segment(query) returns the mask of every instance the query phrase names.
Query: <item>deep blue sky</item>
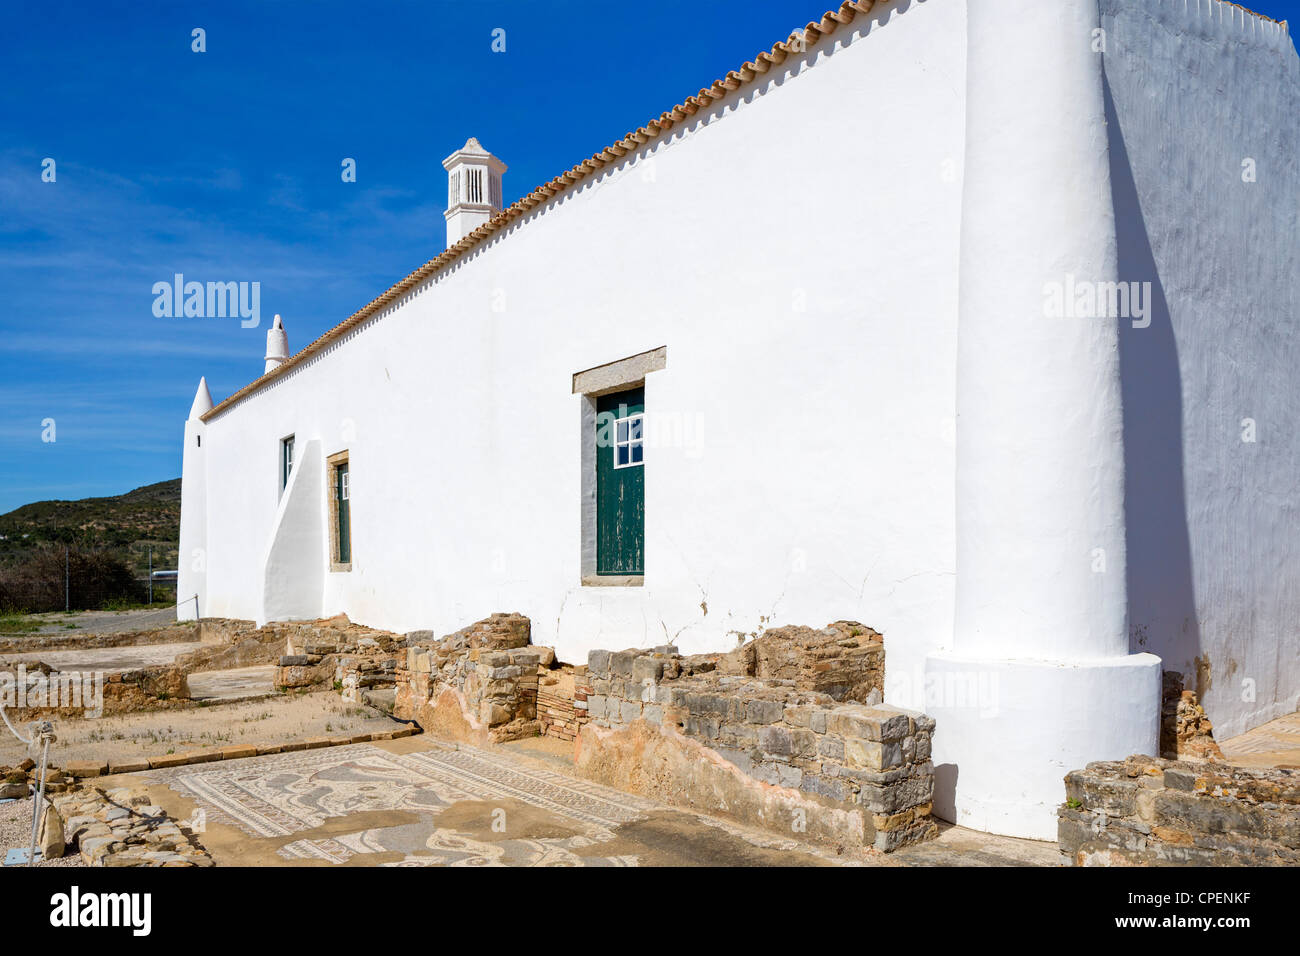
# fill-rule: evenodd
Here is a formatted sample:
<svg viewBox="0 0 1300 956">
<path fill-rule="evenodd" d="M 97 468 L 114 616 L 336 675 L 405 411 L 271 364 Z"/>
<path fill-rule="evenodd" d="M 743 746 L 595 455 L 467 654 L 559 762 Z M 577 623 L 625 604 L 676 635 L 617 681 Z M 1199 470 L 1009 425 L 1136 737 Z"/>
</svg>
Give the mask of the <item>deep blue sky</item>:
<svg viewBox="0 0 1300 956">
<path fill-rule="evenodd" d="M 274 2 L 154 3 L 6 4 L 0 62 L 0 514 L 30 500 L 112 494 L 179 475 L 182 427 L 199 378 L 205 374 L 218 402 L 260 374 L 267 323 L 281 312 L 295 351 L 443 249 L 446 178 L 440 161 L 472 135 L 506 162 L 505 197 L 510 202 L 689 95 L 832 6 L 830 0 L 660 0 L 630 4 L 540 0 L 307 3 Z M 178 272 L 198 281 L 260 281 L 262 326 L 244 330 L 236 319 L 156 318 L 151 287 Z M 1300 0 L 1256 0 L 1255 10 L 1300 23 Z M 356 158 L 358 182 L 341 182 L 342 158 Z M 191 29 L 205 28 L 207 52 L 191 53 Z M 56 160 L 57 182 L 41 182 L 43 158 Z M 494 28 L 506 30 L 506 53 L 490 51 Z M 43 443 L 41 422 L 55 419 L 58 440 Z"/>
</svg>

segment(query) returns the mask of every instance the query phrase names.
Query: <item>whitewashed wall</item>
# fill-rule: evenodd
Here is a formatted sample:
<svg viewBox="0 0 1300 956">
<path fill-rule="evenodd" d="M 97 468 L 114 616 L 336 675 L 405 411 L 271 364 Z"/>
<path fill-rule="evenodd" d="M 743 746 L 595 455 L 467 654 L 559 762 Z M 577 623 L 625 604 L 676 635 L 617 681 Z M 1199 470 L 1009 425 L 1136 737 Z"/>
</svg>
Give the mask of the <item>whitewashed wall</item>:
<svg viewBox="0 0 1300 956">
<path fill-rule="evenodd" d="M 1128 559 L 1132 650 L 1154 652 L 1198 686 L 1220 739 L 1297 708 L 1300 689 L 1300 303 L 1300 63 L 1291 39 L 1279 28 L 1219 0 L 1101 0 L 1108 43 L 1105 65 L 1111 106 L 1111 157 L 1122 280 L 1152 282 L 1155 304 L 1149 329 L 1123 328 L 1121 340 L 1126 432 Z M 1243 443 L 1243 421 L 1255 420 L 1258 441 Z M 1254 160 L 1258 181 L 1243 182 L 1243 161 Z"/>
<path fill-rule="evenodd" d="M 257 618 L 278 494 L 278 441 L 321 439 L 321 456 L 350 450 L 354 571 L 326 575 L 320 611 L 395 630 L 451 630 L 495 611 L 521 611 L 534 619 L 534 639 L 576 662 L 591 648 L 675 642 L 686 652 L 725 648 L 764 626 L 858 618 L 886 634 L 895 701 L 918 703 L 924 656 L 951 636 L 953 580 L 953 420 L 957 262 L 964 118 L 965 5 L 957 0 L 911 0 L 854 23 L 663 138 L 648 152 L 606 171 L 513 228 L 346 340 L 207 424 L 208 594 L 204 615 Z M 647 377 L 647 410 L 686 439 L 648 452 L 645 588 L 580 587 L 580 398 L 569 393 L 571 373 L 665 344 L 668 367 Z M 524 143 L 498 145 L 507 163 Z"/>
</svg>

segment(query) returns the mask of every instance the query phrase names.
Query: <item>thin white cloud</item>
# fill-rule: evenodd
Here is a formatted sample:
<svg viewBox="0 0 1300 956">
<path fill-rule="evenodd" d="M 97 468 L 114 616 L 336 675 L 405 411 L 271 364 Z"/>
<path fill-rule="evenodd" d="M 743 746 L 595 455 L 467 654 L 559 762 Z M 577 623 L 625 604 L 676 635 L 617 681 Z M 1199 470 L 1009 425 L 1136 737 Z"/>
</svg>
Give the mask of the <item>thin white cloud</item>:
<svg viewBox="0 0 1300 956">
<path fill-rule="evenodd" d="M 10 334 L 0 338 L 0 352 L 29 355 L 64 356 L 102 356 L 107 359 L 129 356 L 195 356 L 216 359 L 254 360 L 261 345 L 260 337 L 248 336 L 249 346 L 218 345 L 205 341 L 187 341 L 176 339 L 142 339 L 129 337 L 95 338 L 80 336 Z"/>
</svg>

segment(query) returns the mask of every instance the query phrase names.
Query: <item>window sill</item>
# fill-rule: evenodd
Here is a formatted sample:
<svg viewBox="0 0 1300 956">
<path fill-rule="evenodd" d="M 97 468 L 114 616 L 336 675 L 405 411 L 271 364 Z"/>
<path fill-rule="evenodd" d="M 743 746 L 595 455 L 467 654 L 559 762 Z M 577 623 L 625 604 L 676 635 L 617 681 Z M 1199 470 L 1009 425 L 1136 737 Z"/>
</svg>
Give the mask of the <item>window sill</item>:
<svg viewBox="0 0 1300 956">
<path fill-rule="evenodd" d="M 644 575 L 584 575 L 581 581 L 582 586 L 587 587 L 639 587 L 644 586 Z"/>
<path fill-rule="evenodd" d="M 352 564 L 350 563 L 343 564 L 331 563 L 329 569 L 330 573 L 352 572 Z"/>
</svg>

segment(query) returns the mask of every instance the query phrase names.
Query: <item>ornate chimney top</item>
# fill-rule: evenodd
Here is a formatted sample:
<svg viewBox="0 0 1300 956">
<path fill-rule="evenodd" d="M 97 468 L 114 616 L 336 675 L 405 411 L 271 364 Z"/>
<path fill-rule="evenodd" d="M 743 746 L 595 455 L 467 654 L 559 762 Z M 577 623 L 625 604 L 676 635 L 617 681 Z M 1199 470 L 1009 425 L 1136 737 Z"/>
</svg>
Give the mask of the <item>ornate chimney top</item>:
<svg viewBox="0 0 1300 956">
<path fill-rule="evenodd" d="M 475 137 L 470 137 L 462 148 L 443 161 L 444 168 L 448 171 L 448 207 L 445 214 L 447 233 L 447 247 L 451 246 L 502 211 L 502 177 L 507 168 L 504 163 L 484 149 Z"/>
</svg>

